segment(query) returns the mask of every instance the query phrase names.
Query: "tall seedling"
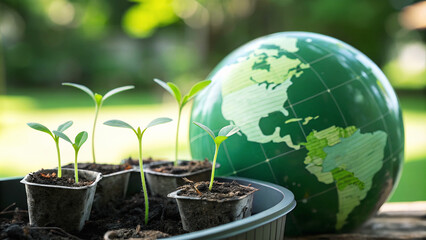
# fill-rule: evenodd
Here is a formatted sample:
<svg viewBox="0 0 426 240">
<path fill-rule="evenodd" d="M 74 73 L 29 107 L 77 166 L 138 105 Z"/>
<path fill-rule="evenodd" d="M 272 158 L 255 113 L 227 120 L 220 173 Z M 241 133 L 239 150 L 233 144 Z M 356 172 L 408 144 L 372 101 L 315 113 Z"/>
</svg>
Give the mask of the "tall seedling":
<svg viewBox="0 0 426 240">
<path fill-rule="evenodd" d="M 78 153 L 81 147 L 87 139 L 88 137 L 88 133 L 84 131 L 80 132 L 75 138 L 74 143 L 68 138 L 68 136 L 61 132 L 55 131 L 53 131 L 54 134 L 70 143 L 73 146 L 75 153 L 74 171 L 75 175 L 75 182 L 77 183 L 79 182 L 78 177 L 78 162 L 77 164 Z"/>
<path fill-rule="evenodd" d="M 215 144 L 215 154 L 214 154 L 212 170 L 211 178 L 209 186 L 209 190 L 211 191 L 212 189 L 214 178 L 217 156 L 221 143 L 227 139 L 231 136 L 239 131 L 239 128 L 235 126 L 231 125 L 226 126 L 221 129 L 218 134 L 218 136 L 215 136 L 215 135 L 211 129 L 204 125 L 200 123 L 194 121 L 193 123 L 208 133 L 213 140 Z"/>
<path fill-rule="evenodd" d="M 142 138 L 146 130 L 151 127 L 157 125 L 166 123 L 172 121 L 170 118 L 157 118 L 149 123 L 142 131 L 140 127 L 137 128 L 137 130 L 134 128 L 129 124 L 123 121 L 119 120 L 110 120 L 105 122 L 104 124 L 109 126 L 116 127 L 127 128 L 132 130 L 136 135 L 138 139 L 139 145 L 139 161 L 141 180 L 144 195 L 145 205 L 145 224 L 149 223 L 148 222 L 149 204 L 148 199 L 148 195 L 145 180 L 143 167 L 142 152 Z"/>
<path fill-rule="evenodd" d="M 95 131 L 98 115 L 104 101 L 111 96 L 123 91 L 129 90 L 134 88 L 134 86 L 132 85 L 120 87 L 113 89 L 108 92 L 103 96 L 97 93 L 95 93 L 87 87 L 83 85 L 79 84 L 71 83 L 61 83 L 63 84 L 61 85 L 74 87 L 83 91 L 89 95 L 93 100 L 95 104 L 95 115 L 92 132 L 92 151 L 93 163 L 96 163 L 95 150 Z"/>
<path fill-rule="evenodd" d="M 67 121 L 59 126 L 56 131 L 51 132 L 48 128 L 41 124 L 37 123 L 27 123 L 28 126 L 36 130 L 47 133 L 48 134 L 52 137 L 55 142 L 56 147 L 57 151 L 58 161 L 58 171 L 57 175 L 59 179 L 60 178 L 62 177 L 61 163 L 61 159 L 59 147 L 59 136 L 54 132 L 61 132 L 61 133 L 70 127 L 73 123 L 72 121 Z"/>
<path fill-rule="evenodd" d="M 166 83 L 158 79 L 153 80 L 167 91 L 174 97 L 178 104 L 179 108 L 178 113 L 178 117 L 176 134 L 176 138 L 175 145 L 176 143 L 175 152 L 175 156 L 174 165 L 177 166 L 178 164 L 177 159 L 178 161 L 178 143 L 179 129 L 181 114 L 182 110 L 186 103 L 187 103 L 193 98 L 203 89 L 208 86 L 211 82 L 211 80 L 206 80 L 199 82 L 194 85 L 193 85 L 188 94 L 182 96 L 181 92 L 177 85 L 171 82 Z"/>
</svg>

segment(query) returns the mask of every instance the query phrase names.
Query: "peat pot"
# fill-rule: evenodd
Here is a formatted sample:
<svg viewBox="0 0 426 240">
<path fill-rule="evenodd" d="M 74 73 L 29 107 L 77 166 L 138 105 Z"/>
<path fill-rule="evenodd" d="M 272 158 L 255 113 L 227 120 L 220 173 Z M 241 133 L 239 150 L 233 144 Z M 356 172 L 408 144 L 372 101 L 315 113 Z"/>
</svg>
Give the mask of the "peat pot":
<svg viewBox="0 0 426 240">
<path fill-rule="evenodd" d="M 182 179 L 185 178 L 195 182 L 202 181 L 209 181 L 211 176 L 211 168 L 193 172 L 189 173 L 179 174 L 174 174 L 157 172 L 151 169 L 158 167 L 168 165 L 172 165 L 174 162 L 160 162 L 158 163 L 150 163 L 144 171 L 149 188 L 152 195 L 158 195 L 162 197 L 167 197 L 168 194 L 175 191 L 180 186 L 181 186 L 187 183 Z M 217 168 L 221 165 L 217 164 L 215 168 Z M 185 161 L 179 161 L 180 163 Z"/>
<path fill-rule="evenodd" d="M 102 177 L 100 173 L 91 171 L 82 170 L 78 170 L 79 177 L 84 177 L 93 182 L 91 185 L 79 187 L 71 187 L 41 184 L 29 182 L 29 175 L 20 181 L 25 185 L 27 199 L 29 219 L 31 225 L 40 226 L 56 226 L 70 232 L 78 232 L 83 228 L 85 221 L 89 219 L 91 209 L 97 185 Z M 74 177 L 74 169 L 62 169 L 62 173 L 63 177 Z"/>
</svg>

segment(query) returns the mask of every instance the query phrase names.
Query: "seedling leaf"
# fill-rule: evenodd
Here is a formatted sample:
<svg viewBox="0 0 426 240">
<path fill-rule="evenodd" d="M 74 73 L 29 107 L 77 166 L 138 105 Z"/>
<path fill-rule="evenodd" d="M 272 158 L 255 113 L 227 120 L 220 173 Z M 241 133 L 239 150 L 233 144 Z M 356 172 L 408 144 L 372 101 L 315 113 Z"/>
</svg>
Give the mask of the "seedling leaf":
<svg viewBox="0 0 426 240">
<path fill-rule="evenodd" d="M 53 137 L 52 133 L 51 132 L 48 128 L 41 124 L 37 123 L 27 123 L 28 126 L 36 130 L 44 132 L 48 134 Z"/>
<path fill-rule="evenodd" d="M 110 120 L 103 123 L 106 125 L 116 127 L 128 128 L 133 130 L 134 131 L 135 131 L 133 127 L 127 123 L 123 121 L 119 120 Z"/>
<path fill-rule="evenodd" d="M 165 123 L 172 121 L 172 119 L 168 118 L 159 118 L 155 119 L 148 124 L 145 129 L 146 129 L 153 126 Z"/>
<path fill-rule="evenodd" d="M 239 128 L 235 126 L 231 125 L 229 125 L 224 127 L 219 131 L 218 136 L 224 136 L 228 137 L 238 132 L 239 130 Z"/>
<path fill-rule="evenodd" d="M 93 92 L 88 88 L 85 86 L 80 84 L 70 83 L 62 83 L 62 85 L 67 86 L 69 86 L 77 88 L 85 92 L 96 102 L 95 96 Z"/>
<path fill-rule="evenodd" d="M 54 134 L 59 137 L 63 139 L 72 144 L 73 144 L 72 142 L 68 137 L 68 136 L 61 132 L 57 131 L 53 131 Z"/>
<path fill-rule="evenodd" d="M 136 88 L 132 85 L 128 85 L 128 86 L 119 87 L 111 90 L 104 95 L 103 100 L 104 101 L 111 96 L 123 91 L 132 89 Z"/>
<path fill-rule="evenodd" d="M 214 133 L 206 126 L 198 122 L 193 121 L 194 124 L 201 128 L 205 131 L 211 136 L 214 141 L 216 137 Z"/>
<path fill-rule="evenodd" d="M 178 87 L 178 86 L 171 82 L 168 82 L 167 84 L 170 88 L 172 90 L 173 94 L 172 94 L 177 101 L 180 106 L 181 104 L 181 102 L 182 98 L 181 93 Z"/>
<path fill-rule="evenodd" d="M 73 122 L 72 121 L 68 121 L 60 125 L 57 129 L 58 132 L 62 132 L 69 128 L 71 125 L 72 127 Z"/>
<path fill-rule="evenodd" d="M 154 81 L 162 87 L 172 95 L 174 96 L 173 91 L 168 84 L 163 81 L 158 79 L 154 79 Z"/>
<path fill-rule="evenodd" d="M 189 101 L 200 91 L 206 87 L 211 83 L 211 80 L 205 80 L 197 83 L 192 87 L 187 95 L 188 96 L 185 103 L 188 101 Z"/>
<path fill-rule="evenodd" d="M 82 146 L 87 139 L 88 137 L 88 133 L 85 131 L 83 131 L 79 133 L 75 138 L 75 144 L 78 149 Z"/>
<path fill-rule="evenodd" d="M 218 145 L 219 145 L 229 137 L 223 136 L 217 136 L 214 140 L 214 142 Z"/>
</svg>

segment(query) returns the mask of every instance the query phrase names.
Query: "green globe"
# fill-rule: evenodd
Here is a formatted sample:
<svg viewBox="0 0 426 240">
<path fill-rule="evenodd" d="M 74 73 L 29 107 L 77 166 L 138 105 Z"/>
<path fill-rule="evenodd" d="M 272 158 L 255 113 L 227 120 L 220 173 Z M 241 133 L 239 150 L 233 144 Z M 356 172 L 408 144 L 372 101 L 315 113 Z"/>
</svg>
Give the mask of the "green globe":
<svg viewBox="0 0 426 240">
<path fill-rule="evenodd" d="M 216 171 L 218 176 L 239 176 L 268 181 L 286 187 L 294 193 L 298 205 L 289 217 L 286 232 L 292 235 L 351 231 L 360 226 L 385 202 L 398 181 L 404 157 L 404 132 L 401 112 L 396 95 L 384 74 L 369 58 L 349 45 L 333 38 L 318 34 L 301 32 L 285 32 L 266 36 L 247 43 L 230 54 L 215 68 L 208 78 L 213 82 L 195 98 L 190 120 L 200 122 L 218 132 L 224 125 L 233 124 L 239 126 L 241 135 L 234 135 L 224 142 L 219 150 L 218 161 L 222 166 Z M 193 159 L 213 158 L 214 144 L 211 137 L 191 123 L 190 130 L 190 145 Z"/>
</svg>

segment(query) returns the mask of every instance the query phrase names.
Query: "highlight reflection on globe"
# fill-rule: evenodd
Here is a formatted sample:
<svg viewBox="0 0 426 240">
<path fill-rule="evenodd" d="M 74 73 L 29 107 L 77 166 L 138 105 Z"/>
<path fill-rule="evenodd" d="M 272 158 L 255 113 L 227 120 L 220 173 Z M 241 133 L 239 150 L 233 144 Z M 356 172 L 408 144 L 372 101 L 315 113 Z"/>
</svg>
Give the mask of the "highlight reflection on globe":
<svg viewBox="0 0 426 240">
<path fill-rule="evenodd" d="M 400 173 L 404 153 L 404 136 L 401 113 L 396 95 L 383 73 L 371 60 L 354 48 L 336 39 L 318 34 L 297 32 L 289 32 L 270 35 L 254 40 L 234 51 L 215 68 L 208 78 L 212 80 L 212 84 L 195 99 L 190 120 L 200 122 L 217 131 L 229 123 L 240 126 L 241 134 L 232 136 L 221 147 L 218 158 L 221 167 L 216 174 L 223 176 L 233 175 L 263 180 L 279 184 L 291 190 L 295 195 L 298 206 L 287 219 L 286 233 L 294 234 L 348 231 L 360 226 L 386 200 L 396 183 Z M 207 157 L 211 160 L 214 153 L 214 145 L 209 137 L 196 126 L 190 125 L 190 142 L 192 156 L 197 159 Z"/>
</svg>

